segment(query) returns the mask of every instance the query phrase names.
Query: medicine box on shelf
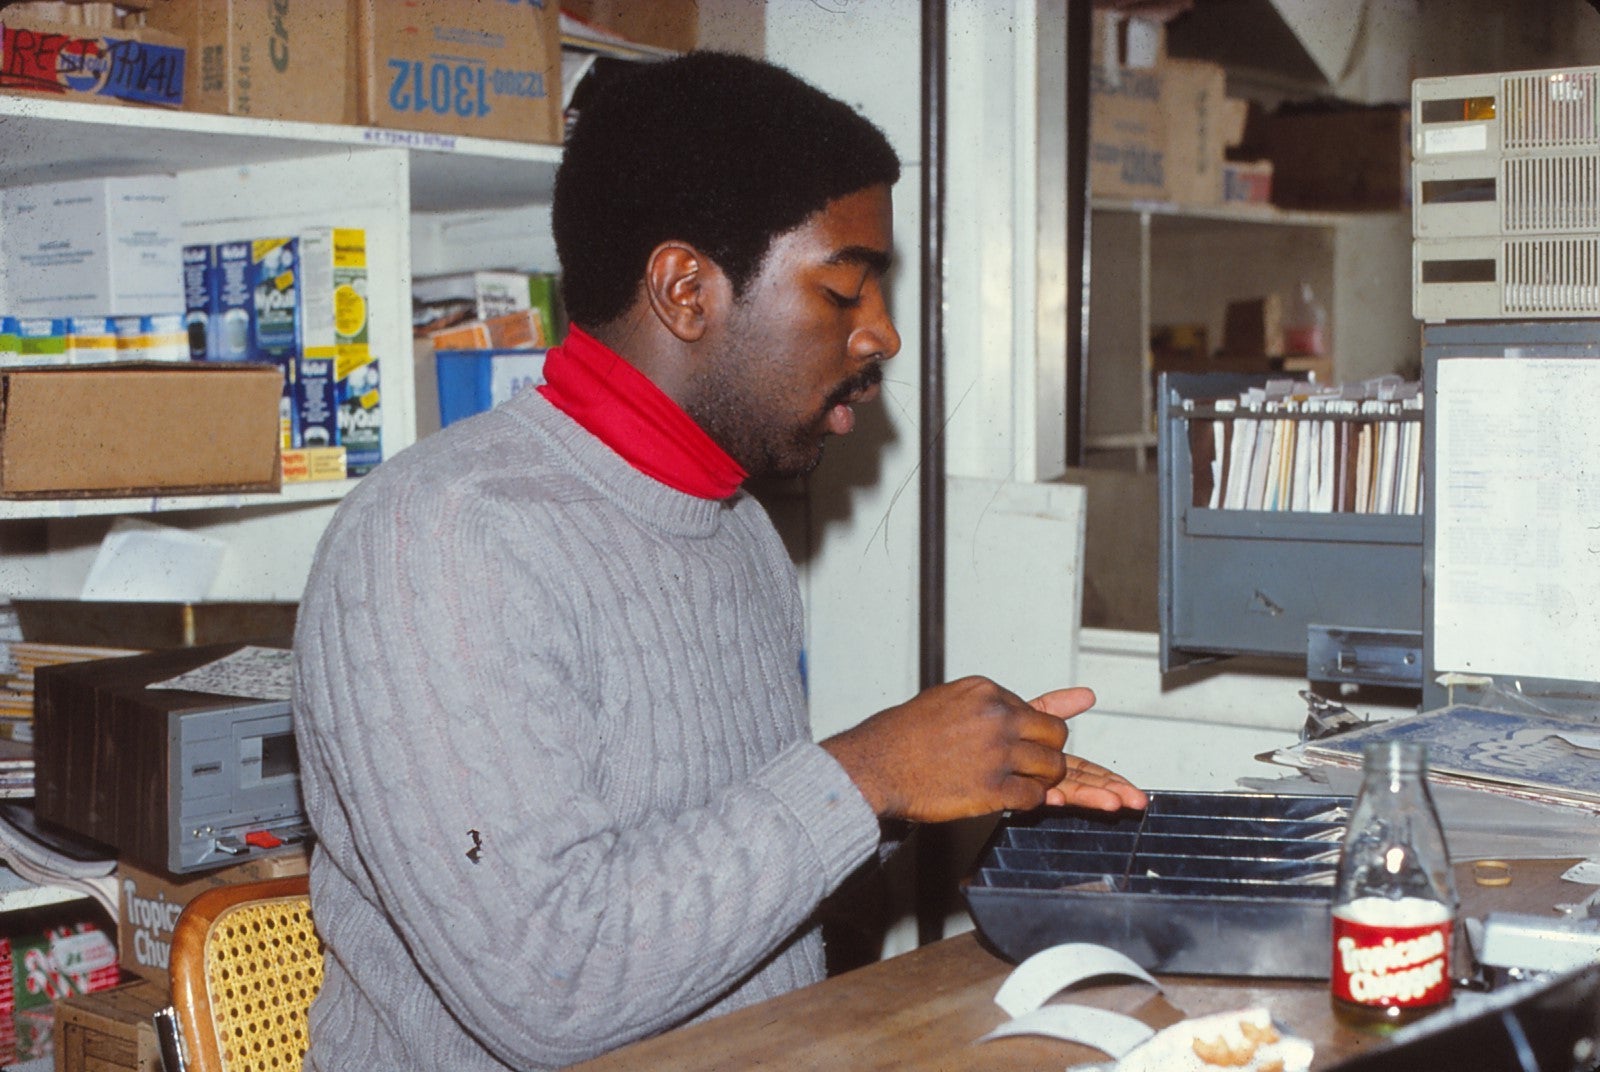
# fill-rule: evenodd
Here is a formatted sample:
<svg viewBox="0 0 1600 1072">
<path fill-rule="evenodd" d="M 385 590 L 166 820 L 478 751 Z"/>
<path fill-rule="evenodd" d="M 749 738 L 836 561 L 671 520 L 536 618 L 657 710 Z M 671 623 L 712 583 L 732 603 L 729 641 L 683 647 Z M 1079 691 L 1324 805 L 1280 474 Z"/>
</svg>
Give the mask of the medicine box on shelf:
<svg viewBox="0 0 1600 1072">
<path fill-rule="evenodd" d="M 1237 396 L 1242 389 L 1265 385 L 1267 376 L 1229 373 L 1173 374 L 1162 376 L 1159 394 L 1160 537 L 1159 604 L 1162 671 L 1228 656 L 1253 655 L 1304 660 L 1315 679 L 1418 688 L 1421 670 L 1423 522 L 1421 514 L 1295 509 L 1228 508 L 1226 499 L 1196 498 L 1197 472 L 1189 425 L 1201 415 L 1192 402 Z M 1326 645 L 1355 639 L 1345 658 L 1320 658 Z M 1328 416 L 1329 423 L 1375 421 L 1373 417 Z M 1200 481 L 1207 480 L 1208 466 L 1200 466 Z"/>
<path fill-rule="evenodd" d="M 17 186 L 0 191 L 0 231 L 5 237 L 0 253 L 0 274 L 6 275 L 10 315 L 32 317 L 76 317 L 143 316 L 180 313 L 184 310 L 182 254 L 178 179 L 171 175 L 156 174 Z"/>
</svg>

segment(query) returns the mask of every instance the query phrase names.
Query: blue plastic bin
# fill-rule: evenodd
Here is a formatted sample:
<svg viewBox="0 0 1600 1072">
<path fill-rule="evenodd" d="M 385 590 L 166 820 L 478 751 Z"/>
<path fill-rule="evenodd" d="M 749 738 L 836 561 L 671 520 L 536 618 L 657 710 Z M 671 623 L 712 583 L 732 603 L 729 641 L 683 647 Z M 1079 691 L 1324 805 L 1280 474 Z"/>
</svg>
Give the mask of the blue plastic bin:
<svg viewBox="0 0 1600 1072">
<path fill-rule="evenodd" d="M 512 397 L 517 392 L 542 382 L 543 350 L 449 350 L 436 353 L 436 371 L 440 408 L 440 427 L 488 410 Z"/>
</svg>

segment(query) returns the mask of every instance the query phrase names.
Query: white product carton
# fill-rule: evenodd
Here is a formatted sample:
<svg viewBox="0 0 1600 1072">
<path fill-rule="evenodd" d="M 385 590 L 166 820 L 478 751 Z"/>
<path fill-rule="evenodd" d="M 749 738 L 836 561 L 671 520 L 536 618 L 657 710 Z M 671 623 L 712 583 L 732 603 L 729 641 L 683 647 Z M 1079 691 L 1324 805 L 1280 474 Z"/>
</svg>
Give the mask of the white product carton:
<svg viewBox="0 0 1600 1072">
<path fill-rule="evenodd" d="M 414 306 L 437 307 L 461 302 L 470 308 L 474 319 L 485 320 L 529 309 L 531 305 L 528 274 L 524 272 L 500 271 L 475 271 L 415 279 L 411 287 Z"/>
<path fill-rule="evenodd" d="M 145 315 L 184 307 L 177 178 L 168 174 L 69 181 L 8 188 L 0 205 L 0 230 L 5 236 L 0 252 L 13 316 L 36 317 L 113 316 Z"/>
</svg>

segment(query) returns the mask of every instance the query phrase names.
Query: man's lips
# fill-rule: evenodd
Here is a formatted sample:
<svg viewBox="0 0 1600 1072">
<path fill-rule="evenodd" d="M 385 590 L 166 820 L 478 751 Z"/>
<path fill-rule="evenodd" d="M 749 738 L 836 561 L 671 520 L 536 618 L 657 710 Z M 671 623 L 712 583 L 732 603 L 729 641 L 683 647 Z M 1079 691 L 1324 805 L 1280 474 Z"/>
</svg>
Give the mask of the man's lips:
<svg viewBox="0 0 1600 1072">
<path fill-rule="evenodd" d="M 878 397 L 880 390 L 878 383 L 872 383 L 848 395 L 829 409 L 825 419 L 828 432 L 835 435 L 845 435 L 852 431 L 855 425 L 854 405 L 872 401 Z"/>
</svg>

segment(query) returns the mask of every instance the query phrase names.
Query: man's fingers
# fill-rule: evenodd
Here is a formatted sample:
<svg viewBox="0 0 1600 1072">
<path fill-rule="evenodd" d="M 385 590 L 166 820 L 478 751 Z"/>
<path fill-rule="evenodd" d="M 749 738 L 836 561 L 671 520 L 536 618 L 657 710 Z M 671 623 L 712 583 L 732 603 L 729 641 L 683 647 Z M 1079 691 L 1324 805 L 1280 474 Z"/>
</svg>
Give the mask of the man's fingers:
<svg viewBox="0 0 1600 1072">
<path fill-rule="evenodd" d="M 1092 690 L 1086 687 L 1077 686 L 1050 691 L 1031 701 L 1029 705 L 1036 709 L 1061 719 L 1068 719 L 1089 709 L 1094 704 L 1096 697 Z"/>
<path fill-rule="evenodd" d="M 1039 744 L 1023 742 L 1013 750 L 1011 765 L 1013 773 L 1039 782 L 1042 788 L 1048 788 L 1059 783 L 1071 773 L 1067 758 L 1058 744 L 1045 743 Z"/>
<path fill-rule="evenodd" d="M 1080 806 L 1106 810 L 1116 810 L 1120 808 L 1143 809 L 1148 802 L 1147 795 L 1121 776 L 1093 762 L 1076 757 L 1066 757 L 1066 774 L 1059 783 L 1046 792 L 1046 801 L 1051 804 Z"/>
</svg>

